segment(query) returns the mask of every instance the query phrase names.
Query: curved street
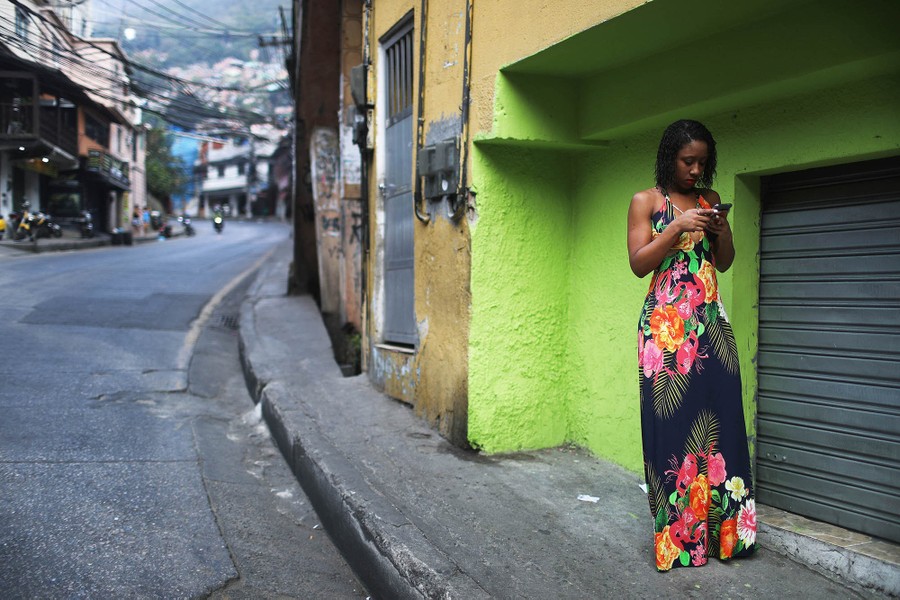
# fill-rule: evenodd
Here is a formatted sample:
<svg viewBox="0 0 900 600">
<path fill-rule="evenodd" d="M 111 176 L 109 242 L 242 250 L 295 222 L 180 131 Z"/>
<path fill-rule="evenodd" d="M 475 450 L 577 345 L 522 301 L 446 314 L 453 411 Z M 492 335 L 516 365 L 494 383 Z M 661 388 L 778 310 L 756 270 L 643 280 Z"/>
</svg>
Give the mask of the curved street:
<svg viewBox="0 0 900 600">
<path fill-rule="evenodd" d="M 37 254 L 8 251 L 0 258 L 0 283 L 4 290 L 0 326 L 0 411 L 0 584 L 5 598 L 195 597 L 240 598 L 367 597 L 363 589 L 323 531 L 307 499 L 273 444 L 248 394 L 239 363 L 236 332 L 239 305 L 257 267 L 275 245 L 285 241 L 291 232 L 285 224 L 228 222 L 223 235 L 215 235 L 209 222 L 196 221 L 198 235 L 132 246 Z"/>
</svg>

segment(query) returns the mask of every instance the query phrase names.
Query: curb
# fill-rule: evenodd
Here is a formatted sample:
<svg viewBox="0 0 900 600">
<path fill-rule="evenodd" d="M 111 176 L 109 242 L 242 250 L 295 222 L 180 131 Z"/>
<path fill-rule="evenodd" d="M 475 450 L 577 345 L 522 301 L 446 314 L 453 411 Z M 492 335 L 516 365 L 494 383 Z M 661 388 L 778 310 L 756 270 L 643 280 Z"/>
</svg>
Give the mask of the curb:
<svg viewBox="0 0 900 600">
<path fill-rule="evenodd" d="M 48 240 L 44 243 L 33 241 L 0 241 L 0 246 L 24 252 L 37 254 L 50 252 L 76 250 L 102 247 L 115 245 L 123 247 L 159 241 L 158 236 L 148 236 L 132 237 L 132 244 L 112 244 L 111 238 L 102 234 L 91 238 L 80 238 L 64 240 Z M 175 232 L 168 239 L 172 239 L 183 236 L 183 232 Z"/>
<path fill-rule="evenodd" d="M 816 539 L 806 535 L 768 524 L 759 520 L 759 532 L 765 541 L 762 545 L 770 551 L 776 552 L 817 572 L 835 582 L 864 593 L 873 593 L 883 594 L 889 597 L 900 597 L 900 570 L 893 564 Z"/>
<path fill-rule="evenodd" d="M 102 238 L 95 238 L 94 239 L 63 241 L 53 241 L 44 244 L 34 241 L 3 242 L 1 246 L 25 252 L 34 253 L 43 253 L 57 251 L 77 250 L 78 249 L 99 247 L 109 245 L 109 241 Z"/>
<path fill-rule="evenodd" d="M 291 390 L 254 356 L 258 351 L 255 332 L 255 303 L 251 297 L 242 304 L 239 340 L 241 361 L 248 387 L 254 401 L 262 405 L 262 414 L 278 447 L 306 493 L 329 535 L 359 578 L 376 598 L 416 599 L 489 598 L 484 590 L 460 570 L 456 564 L 431 544 L 422 532 L 384 497 L 371 488 L 357 469 L 320 430 L 310 407 L 302 397 L 305 393 L 313 397 L 327 397 L 326 387 L 340 384 L 340 379 L 320 383 L 321 375 L 307 377 L 302 390 Z"/>
</svg>

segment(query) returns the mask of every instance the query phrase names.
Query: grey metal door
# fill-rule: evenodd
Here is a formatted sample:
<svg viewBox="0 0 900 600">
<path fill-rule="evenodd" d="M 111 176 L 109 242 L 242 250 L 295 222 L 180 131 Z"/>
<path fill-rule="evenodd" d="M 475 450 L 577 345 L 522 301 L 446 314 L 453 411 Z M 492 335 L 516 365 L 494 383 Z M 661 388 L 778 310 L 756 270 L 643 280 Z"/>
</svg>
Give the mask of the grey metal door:
<svg viewBox="0 0 900 600">
<path fill-rule="evenodd" d="M 758 498 L 762 503 L 900 543 L 900 156 L 886 159 L 780 175 L 764 179 L 761 236 L 759 329 Z"/>
<path fill-rule="evenodd" d="M 408 345 L 416 344 L 414 297 L 414 259 L 412 169 L 413 159 L 413 124 L 412 109 L 413 87 L 412 23 L 410 22 L 383 40 L 385 62 L 387 119 L 386 131 L 384 204 L 385 208 L 384 277 L 385 296 L 384 341 Z"/>
</svg>

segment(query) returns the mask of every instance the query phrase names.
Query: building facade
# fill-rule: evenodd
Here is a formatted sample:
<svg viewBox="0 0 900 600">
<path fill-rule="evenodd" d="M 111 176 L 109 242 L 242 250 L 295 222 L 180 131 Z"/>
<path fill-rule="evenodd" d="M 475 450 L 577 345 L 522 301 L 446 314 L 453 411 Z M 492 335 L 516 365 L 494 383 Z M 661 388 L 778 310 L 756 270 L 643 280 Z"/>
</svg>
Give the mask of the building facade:
<svg viewBox="0 0 900 600">
<path fill-rule="evenodd" d="M 661 131 L 677 118 L 701 119 L 715 135 L 720 149 L 716 190 L 731 203 L 737 260 L 718 280 L 735 333 L 742 367 L 744 404 L 761 502 L 896 541 L 900 538 L 896 509 L 900 388 L 892 314 L 900 307 L 900 195 L 900 41 L 889 26 L 900 18 L 900 4 L 881 0 L 865 0 L 863 8 L 832 0 L 814 3 L 755 0 L 725 6 L 712 0 L 584 1 L 387 0 L 363 5 L 361 73 L 340 66 L 340 76 L 354 77 L 366 232 L 362 270 L 364 365 L 374 385 L 411 405 L 449 439 L 490 453 L 575 444 L 639 473 L 642 468 L 635 326 L 647 283 L 632 276 L 626 251 L 626 216 L 631 195 L 653 185 L 653 167 Z M 303 37 L 308 47 L 327 43 Z"/>
<path fill-rule="evenodd" d="M 85 10 L 88 4 L 45 2 L 0 3 L 0 122 L 0 211 L 17 211 L 27 199 L 33 210 L 44 210 L 62 221 L 78 217 L 81 211 L 90 210 L 99 229 L 108 231 L 127 226 L 132 209 L 145 203 L 145 188 L 138 113 L 130 90 L 125 57 L 115 40 L 91 38 Z M 137 174 L 139 189 L 133 191 L 131 175 Z"/>
<path fill-rule="evenodd" d="M 311 292 L 319 304 L 338 359 L 347 371 L 356 372 L 359 364 L 360 333 L 364 328 L 364 299 L 366 292 L 363 270 L 366 239 L 367 186 L 363 185 L 365 163 L 355 142 L 359 115 L 351 86 L 354 68 L 361 64 L 365 37 L 363 0 L 343 0 L 339 2 L 324 0 L 294 0 L 293 11 L 296 33 L 288 68 L 296 101 L 295 122 L 295 176 L 293 221 L 295 237 L 292 289 Z"/>
<path fill-rule="evenodd" d="M 219 140 L 205 139 L 199 142 L 199 150 L 194 167 L 199 183 L 199 214 L 204 214 L 219 205 L 228 216 L 265 216 L 270 215 L 274 204 L 269 197 L 277 193 L 272 162 L 281 133 L 274 133 L 275 141 L 243 136 Z"/>
</svg>

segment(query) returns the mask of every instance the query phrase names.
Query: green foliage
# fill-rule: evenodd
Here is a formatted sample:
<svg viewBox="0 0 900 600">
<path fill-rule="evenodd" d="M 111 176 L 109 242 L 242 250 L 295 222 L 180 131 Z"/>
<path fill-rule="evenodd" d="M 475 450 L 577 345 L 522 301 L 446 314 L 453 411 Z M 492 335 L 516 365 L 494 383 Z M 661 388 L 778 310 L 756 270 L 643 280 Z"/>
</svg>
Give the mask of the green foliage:
<svg viewBox="0 0 900 600">
<path fill-rule="evenodd" d="M 174 195 L 183 193 L 188 182 L 182 158 L 172 155 L 172 141 L 164 128 L 155 127 L 148 130 L 147 135 L 147 150 L 145 167 L 146 171 L 147 185 L 149 193 L 158 198 L 169 198 Z"/>
</svg>

